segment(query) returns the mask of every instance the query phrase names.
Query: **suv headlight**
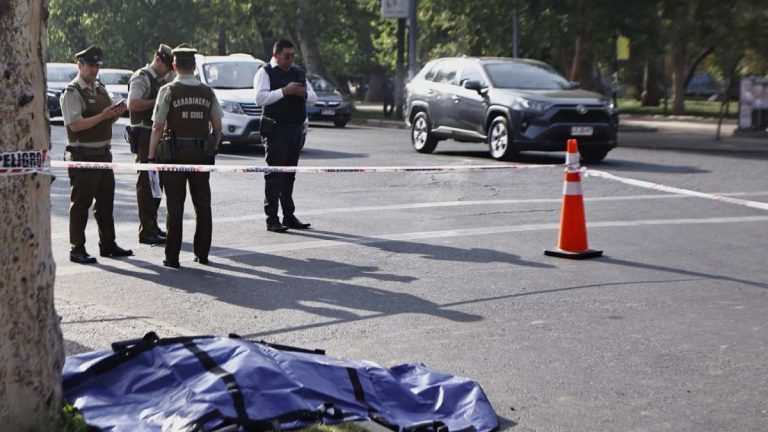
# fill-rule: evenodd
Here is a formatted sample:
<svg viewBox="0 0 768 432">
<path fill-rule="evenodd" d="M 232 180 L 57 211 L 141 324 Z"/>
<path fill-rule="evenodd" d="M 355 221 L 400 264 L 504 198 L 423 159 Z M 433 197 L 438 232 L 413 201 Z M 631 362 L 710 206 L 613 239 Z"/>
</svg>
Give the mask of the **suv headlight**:
<svg viewBox="0 0 768 432">
<path fill-rule="evenodd" d="M 520 97 L 516 97 L 513 108 L 520 110 L 524 110 L 530 112 L 541 113 L 549 109 L 553 105 L 548 103 L 537 101 L 532 100 Z"/>
<path fill-rule="evenodd" d="M 242 108 L 239 103 L 227 101 L 223 101 L 222 100 L 221 105 L 223 111 L 232 113 L 237 114 L 245 114 L 244 110 Z"/>
</svg>

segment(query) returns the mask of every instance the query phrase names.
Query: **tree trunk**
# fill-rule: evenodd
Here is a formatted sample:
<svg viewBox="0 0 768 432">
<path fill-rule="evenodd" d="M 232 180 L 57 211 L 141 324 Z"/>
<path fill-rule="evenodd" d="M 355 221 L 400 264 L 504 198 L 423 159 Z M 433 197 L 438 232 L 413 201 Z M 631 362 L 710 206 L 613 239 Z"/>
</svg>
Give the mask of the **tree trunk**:
<svg viewBox="0 0 768 432">
<path fill-rule="evenodd" d="M 570 68 L 569 79 L 570 81 L 577 82 L 579 81 L 580 76 L 579 76 L 582 53 L 582 35 L 577 36 L 575 43 L 574 54 Z"/>
<path fill-rule="evenodd" d="M 684 114 L 685 85 L 686 73 L 686 42 L 683 38 L 676 40 L 672 48 L 672 58 L 673 84 L 673 97 L 674 97 L 672 113 L 674 115 L 680 115 Z"/>
<path fill-rule="evenodd" d="M 226 31 L 222 24 L 218 31 L 218 36 L 217 47 L 218 55 L 223 55 L 221 56 L 227 55 L 227 40 Z"/>
<path fill-rule="evenodd" d="M 575 41 L 573 59 L 571 64 L 569 77 L 570 81 L 579 82 L 582 77 L 581 73 L 583 72 L 584 53 L 583 52 L 588 39 L 587 33 L 588 29 L 586 23 L 586 6 L 584 0 L 578 0 L 577 9 L 578 34 Z"/>
<path fill-rule="evenodd" d="M 51 249 L 50 208 L 50 193 L 51 177 L 47 175 L 0 176 L 0 237 L 3 243 L 0 252 L 0 373 L 0 429 L 11 431 L 43 431 L 56 430 L 55 424 L 61 410 L 61 371 L 63 363 L 63 345 L 58 316 L 55 311 L 53 293 L 55 270 Z M 31 0 L 0 0 L 0 96 L 0 153 L 24 150 L 46 149 L 50 147 L 50 132 L 46 123 L 47 106 L 43 57 L 46 37 L 47 2 Z"/>
<path fill-rule="evenodd" d="M 661 98 L 660 89 L 658 60 L 648 60 L 645 65 L 643 77 L 643 90 L 641 96 L 641 106 L 659 106 Z"/>
<path fill-rule="evenodd" d="M 306 72 L 317 74 L 321 76 L 330 82 L 341 92 L 348 93 L 345 89 L 341 87 L 335 77 L 325 65 L 320 54 L 315 33 L 312 27 L 313 22 L 310 18 L 317 12 L 313 10 L 315 7 L 311 0 L 299 0 L 297 17 L 296 34 L 303 61 L 306 68 Z"/>
</svg>

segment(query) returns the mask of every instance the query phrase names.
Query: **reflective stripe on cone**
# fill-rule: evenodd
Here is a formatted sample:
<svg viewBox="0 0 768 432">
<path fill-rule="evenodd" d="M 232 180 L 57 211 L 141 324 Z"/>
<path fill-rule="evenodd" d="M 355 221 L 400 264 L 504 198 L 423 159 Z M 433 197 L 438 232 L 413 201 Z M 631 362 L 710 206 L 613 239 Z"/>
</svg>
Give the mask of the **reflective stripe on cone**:
<svg viewBox="0 0 768 432">
<path fill-rule="evenodd" d="M 558 248 L 551 250 L 545 250 L 545 255 L 559 257 L 575 259 L 584 259 L 602 256 L 602 250 L 590 250 L 588 246 L 582 188 L 581 184 L 578 148 L 576 139 L 569 139 L 567 145 L 566 169 L 563 193 L 563 201 L 559 233 Z"/>
</svg>

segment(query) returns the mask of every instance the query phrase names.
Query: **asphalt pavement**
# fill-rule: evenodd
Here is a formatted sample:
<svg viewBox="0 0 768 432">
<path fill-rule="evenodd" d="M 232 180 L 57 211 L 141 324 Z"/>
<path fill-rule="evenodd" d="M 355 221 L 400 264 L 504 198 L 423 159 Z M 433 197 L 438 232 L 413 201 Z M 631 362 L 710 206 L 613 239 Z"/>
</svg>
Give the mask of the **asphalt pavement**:
<svg viewBox="0 0 768 432">
<path fill-rule="evenodd" d="M 482 385 L 502 421 L 501 429 L 514 432 L 587 431 L 765 432 L 767 425 L 768 283 L 765 267 L 768 216 L 764 211 L 707 199 L 662 193 L 592 177 L 583 178 L 590 247 L 606 251 L 602 258 L 585 261 L 561 260 L 541 253 L 557 244 L 563 185 L 563 152 L 522 154 L 512 162 L 493 161 L 484 145 L 443 140 L 432 155 L 412 151 L 407 131 L 349 124 L 345 129 L 312 123 L 301 165 L 333 167 L 345 166 L 510 165 L 503 171 L 299 174 L 296 186 L 297 217 L 313 224 L 313 230 L 276 234 L 265 231 L 263 210 L 263 175 L 218 173 L 211 175 L 214 234 L 210 267 L 191 261 L 195 211 L 187 199 L 181 271 L 162 267 L 163 248 L 138 244 L 134 172 L 116 172 L 115 218 L 118 244 L 135 249 L 134 258 L 100 260 L 96 266 L 75 265 L 67 260 L 69 187 L 65 170 L 56 170 L 51 195 L 52 253 L 57 264 L 55 298 L 68 354 L 108 348 L 111 341 L 136 338 L 152 329 L 162 336 L 237 333 L 245 337 L 307 348 L 324 348 L 333 356 L 369 360 L 384 365 L 419 362 L 448 373 L 472 378 Z M 657 150 L 620 145 L 598 168 L 612 174 L 765 203 L 768 193 L 768 154 L 744 150 Z M 666 146 L 701 143 L 711 138 L 704 127 L 689 132 L 638 125 L 635 132 L 621 131 L 620 142 Z M 263 165 L 263 149 L 231 148 L 217 158 L 217 165 Z M 133 160 L 115 124 L 113 146 L 116 163 Z M 65 138 L 63 127 L 52 127 L 53 158 L 61 159 Z M 96 253 L 97 231 L 92 217 L 87 229 L 89 251 Z M 165 204 L 160 209 L 160 223 L 165 221 Z"/>
</svg>

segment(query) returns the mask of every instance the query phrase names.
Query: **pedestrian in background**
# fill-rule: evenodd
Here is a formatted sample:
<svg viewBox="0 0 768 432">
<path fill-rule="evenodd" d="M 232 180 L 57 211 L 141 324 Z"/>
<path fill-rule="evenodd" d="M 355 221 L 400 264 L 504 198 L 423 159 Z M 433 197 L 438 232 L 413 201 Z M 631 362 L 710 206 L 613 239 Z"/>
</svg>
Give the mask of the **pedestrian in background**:
<svg viewBox="0 0 768 432">
<path fill-rule="evenodd" d="M 221 122 L 223 111 L 211 87 L 203 84 L 193 75 L 196 66 L 195 57 L 197 50 L 191 47 L 179 46 L 173 50 L 174 66 L 177 75 L 174 81 L 160 88 L 152 117 L 153 127 L 150 139 L 149 162 L 202 165 L 213 165 L 221 136 Z M 165 190 L 167 207 L 167 239 L 163 264 L 168 267 L 180 268 L 179 257 L 182 240 L 183 214 L 188 184 L 196 215 L 196 227 L 193 244 L 195 260 L 201 264 L 208 264 L 212 235 L 211 193 L 209 181 L 210 172 L 163 172 L 162 176 Z M 159 149 L 159 141 L 165 133 L 163 148 Z"/>
<path fill-rule="evenodd" d="M 317 101 L 317 97 L 304 71 L 294 64 L 295 50 L 291 41 L 282 38 L 273 45 L 273 62 L 259 69 L 254 79 L 254 87 L 256 91 L 256 105 L 263 106 L 262 123 L 266 123 L 269 119 L 274 120 L 274 126 L 266 137 L 262 137 L 266 142 L 266 162 L 268 166 L 297 166 L 299 160 L 307 105 L 314 105 Z M 295 180 L 295 173 L 265 173 L 265 197 L 264 204 L 267 231 L 284 232 L 288 229 L 306 229 L 310 227 L 310 223 L 302 223 L 295 215 L 295 205 L 292 197 Z M 279 206 L 282 210 L 283 219 L 281 224 L 278 215 Z"/>
<path fill-rule="evenodd" d="M 69 84 L 60 97 L 60 102 L 67 133 L 67 144 L 65 157 L 67 161 L 112 162 L 111 146 L 112 125 L 127 108 L 124 100 L 114 106 L 105 87 L 97 81 L 96 77 L 103 62 L 103 50 L 97 46 L 91 46 L 75 55 L 78 63 L 79 73 Z M 121 248 L 116 244 L 113 214 L 115 181 L 113 171 L 109 169 L 85 169 L 69 168 L 68 172 L 71 186 L 69 221 L 70 245 L 70 261 L 82 264 L 96 263 L 97 259 L 88 254 L 85 247 L 86 240 L 85 230 L 91 205 L 98 227 L 100 257 L 120 257 L 133 255 L 132 251 Z"/>
<path fill-rule="evenodd" d="M 394 83 L 391 77 L 387 76 L 382 83 L 382 93 L 383 109 L 383 113 L 386 117 L 390 116 L 394 113 L 395 105 L 395 88 Z"/>
<path fill-rule="evenodd" d="M 152 62 L 134 72 L 129 82 L 128 108 L 131 122 L 129 135 L 132 149 L 135 153 L 135 162 L 141 164 L 148 162 L 149 144 L 152 127 L 152 115 L 159 89 L 164 83 L 171 81 L 167 79 L 172 71 L 173 56 L 171 48 L 167 45 L 161 43 Z M 139 242 L 145 244 L 164 244 L 166 233 L 160 227 L 157 221 L 157 215 L 160 204 L 162 198 L 154 198 L 150 185 L 149 172 L 139 170 L 136 185 L 136 194 L 139 219 Z"/>
</svg>

